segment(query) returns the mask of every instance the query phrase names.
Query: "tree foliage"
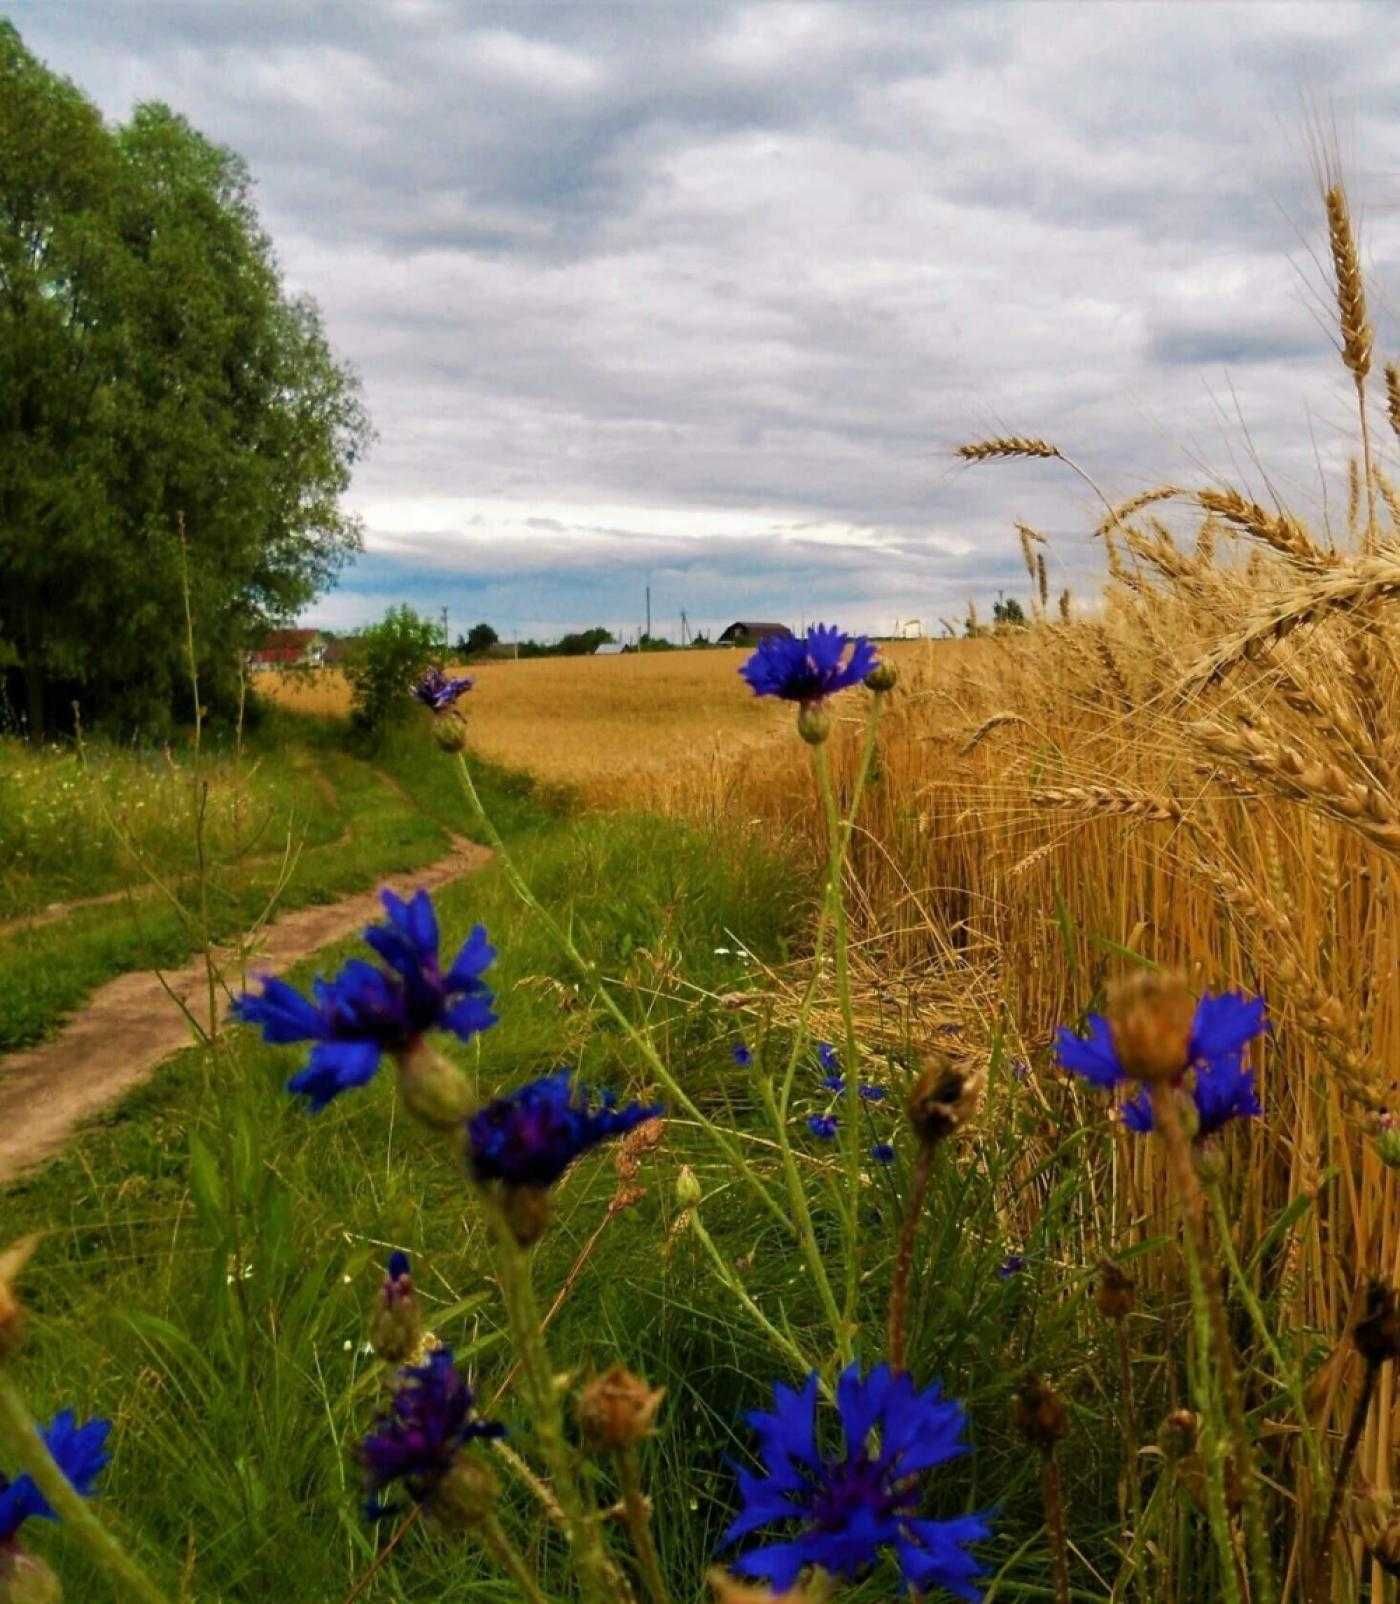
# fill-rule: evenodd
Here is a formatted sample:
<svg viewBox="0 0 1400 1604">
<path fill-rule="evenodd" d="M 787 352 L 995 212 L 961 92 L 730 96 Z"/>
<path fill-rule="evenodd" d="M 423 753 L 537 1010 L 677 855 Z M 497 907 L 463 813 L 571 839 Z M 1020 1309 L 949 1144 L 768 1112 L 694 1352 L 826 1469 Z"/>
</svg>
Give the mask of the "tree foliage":
<svg viewBox="0 0 1400 1604">
<path fill-rule="evenodd" d="M 371 737 L 378 735 L 394 718 L 409 708 L 409 690 L 441 649 L 439 625 L 405 605 L 390 608 L 379 623 L 367 627 L 354 638 L 344 668 L 352 693 L 352 719 L 356 726 Z"/>
<path fill-rule="evenodd" d="M 162 725 L 186 685 L 183 585 L 188 581 L 205 696 L 230 683 L 243 649 L 271 622 L 290 619 L 327 585 L 359 542 L 358 527 L 338 503 L 370 434 L 356 379 L 330 352 L 314 303 L 284 293 L 271 244 L 259 225 L 247 170 L 236 155 L 210 142 L 164 105 L 142 104 L 126 125 L 111 129 L 81 92 L 30 56 L 12 25 L 0 21 L 0 629 L 19 661 L 31 725 L 76 697 L 89 713 L 147 729 Z"/>
</svg>

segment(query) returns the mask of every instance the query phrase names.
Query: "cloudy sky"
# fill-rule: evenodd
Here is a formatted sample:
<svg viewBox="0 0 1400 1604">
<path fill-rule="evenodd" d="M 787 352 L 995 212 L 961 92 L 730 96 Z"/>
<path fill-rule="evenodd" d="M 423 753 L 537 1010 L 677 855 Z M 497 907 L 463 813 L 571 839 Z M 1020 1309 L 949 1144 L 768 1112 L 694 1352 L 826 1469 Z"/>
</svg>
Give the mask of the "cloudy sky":
<svg viewBox="0 0 1400 1604">
<path fill-rule="evenodd" d="M 453 633 L 479 618 L 537 636 L 594 623 L 635 630 L 649 581 L 658 631 L 752 617 L 831 617 L 865 629 L 950 616 L 1027 586 L 1012 525 L 1020 517 L 1051 534 L 1052 583 L 1093 593 L 1095 500 L 1055 463 L 962 468 L 951 447 L 991 432 L 1049 436 L 1116 496 L 1165 479 L 1264 481 L 1318 517 L 1354 438 L 1349 390 L 1331 349 L 1313 154 L 1318 127 L 1334 128 L 1360 213 L 1381 346 L 1400 350 L 1400 11 L 1388 4 L 925 4 L 411 0 L 0 0 L 30 46 L 119 120 L 141 99 L 162 99 L 248 159 L 289 284 L 317 297 L 336 348 L 359 368 L 380 439 L 352 489 L 368 550 L 312 617 L 331 626 L 365 622 L 393 600 L 448 608 Z"/>
</svg>

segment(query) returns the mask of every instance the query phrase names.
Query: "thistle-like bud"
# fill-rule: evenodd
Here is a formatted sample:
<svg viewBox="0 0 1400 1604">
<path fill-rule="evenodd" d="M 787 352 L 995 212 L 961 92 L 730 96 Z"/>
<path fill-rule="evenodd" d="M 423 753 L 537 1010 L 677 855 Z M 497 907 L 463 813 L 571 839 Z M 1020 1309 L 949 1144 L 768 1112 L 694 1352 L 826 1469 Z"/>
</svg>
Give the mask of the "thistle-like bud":
<svg viewBox="0 0 1400 1604">
<path fill-rule="evenodd" d="M 1012 1417 L 1014 1428 L 1033 1446 L 1048 1454 L 1069 1431 L 1069 1415 L 1064 1401 L 1052 1385 L 1036 1374 L 1030 1373 L 1024 1379 L 1013 1398 Z"/>
<path fill-rule="evenodd" d="M 678 1173 L 675 1185 L 676 1202 L 682 1210 L 689 1210 L 698 1206 L 702 1200 L 703 1194 L 701 1184 L 690 1165 L 682 1165 Z"/>
<path fill-rule="evenodd" d="M 1368 1365 L 1376 1366 L 1400 1356 L 1400 1302 L 1394 1289 L 1379 1279 L 1373 1279 L 1368 1285 L 1364 1310 L 1354 1329 L 1353 1341 Z"/>
<path fill-rule="evenodd" d="M 1198 1001 L 1180 975 L 1140 970 L 1116 987 L 1105 1012 L 1117 1058 L 1128 1077 L 1145 1082 L 1178 1080 L 1189 1065 L 1191 1036 Z"/>
<path fill-rule="evenodd" d="M 44 1560 L 13 1543 L 0 1544 L 0 1604 L 61 1604 L 62 1590 L 59 1580 Z"/>
<path fill-rule="evenodd" d="M 409 1258 L 402 1251 L 395 1251 L 390 1257 L 385 1278 L 379 1289 L 370 1323 L 370 1341 L 377 1357 L 388 1364 L 403 1365 L 419 1353 L 423 1335 L 421 1310 L 415 1294 Z"/>
<path fill-rule="evenodd" d="M 411 1047 L 397 1055 L 399 1089 L 405 1106 L 420 1121 L 438 1129 L 455 1129 L 474 1108 L 476 1100 L 471 1087 L 462 1071 L 436 1049 L 420 1038 Z"/>
<path fill-rule="evenodd" d="M 1375 1122 L 1375 1150 L 1382 1163 L 1392 1169 L 1400 1169 L 1400 1123 L 1393 1114 L 1387 1112 L 1378 1116 Z"/>
<path fill-rule="evenodd" d="M 518 1245 L 524 1248 L 532 1246 L 542 1237 L 552 1218 L 551 1194 L 548 1186 L 512 1185 L 502 1188 L 501 1200 L 506 1221 Z"/>
<path fill-rule="evenodd" d="M 921 1072 L 907 1100 L 906 1111 L 910 1123 L 922 1142 L 932 1145 L 948 1137 L 966 1125 L 976 1111 L 985 1082 L 985 1071 L 959 1067 L 949 1055 L 934 1051 L 923 1056 Z"/>
<path fill-rule="evenodd" d="M 475 1527 L 492 1514 L 499 1498 L 500 1484 L 490 1465 L 481 1453 L 460 1452 L 434 1489 L 430 1507 L 434 1519 L 443 1525 L 458 1530 L 468 1530 Z"/>
<path fill-rule="evenodd" d="M 634 1447 L 652 1432 L 656 1415 L 666 1389 L 653 1389 L 642 1379 L 619 1363 L 586 1383 L 577 1396 L 575 1410 L 581 1433 L 586 1443 L 596 1451 L 624 1451 Z"/>
<path fill-rule="evenodd" d="M 797 725 L 799 736 L 810 745 L 821 745 L 828 739 L 832 728 L 832 716 L 824 702 L 804 702 L 799 707 Z"/>
<path fill-rule="evenodd" d="M 1135 1303 L 1135 1283 L 1115 1262 L 1106 1259 L 1101 1262 L 1095 1288 L 1095 1300 L 1098 1311 L 1104 1318 L 1116 1322 L 1121 1321 L 1134 1311 Z"/>
<path fill-rule="evenodd" d="M 17 1352 L 22 1342 L 25 1323 L 25 1312 L 14 1283 L 23 1267 L 40 1241 L 39 1234 L 31 1234 L 17 1241 L 0 1254 L 0 1361 Z"/>
<path fill-rule="evenodd" d="M 1171 1411 L 1163 1419 L 1158 1429 L 1157 1444 L 1165 1459 L 1170 1462 L 1180 1461 L 1195 1451 L 1199 1433 L 1200 1418 L 1194 1411 L 1182 1408 Z"/>
<path fill-rule="evenodd" d="M 465 750 L 468 742 L 468 732 L 464 722 L 456 712 L 449 712 L 434 719 L 432 727 L 435 741 L 441 750 L 449 754 L 458 754 Z"/>
<path fill-rule="evenodd" d="M 1196 1173 L 1203 1183 L 1210 1185 L 1223 1180 L 1227 1171 L 1226 1157 L 1222 1143 L 1211 1138 L 1196 1140 L 1196 1132 L 1191 1126 L 1199 1127 L 1199 1115 L 1194 1098 L 1184 1097 L 1182 1122 L 1187 1134 L 1193 1140 L 1192 1159 Z M 1188 1110 L 1194 1121 L 1186 1119 Z"/>
<path fill-rule="evenodd" d="M 792 1588 L 777 1594 L 764 1585 L 754 1585 L 734 1577 L 716 1566 L 708 1572 L 706 1579 L 714 1594 L 713 1604 L 827 1604 L 835 1595 L 835 1583 L 827 1573 L 819 1569 Z"/>
<path fill-rule="evenodd" d="M 886 694 L 894 689 L 898 681 L 898 675 L 895 667 L 891 662 L 883 661 L 865 677 L 864 683 L 870 690 L 878 695 Z"/>
</svg>

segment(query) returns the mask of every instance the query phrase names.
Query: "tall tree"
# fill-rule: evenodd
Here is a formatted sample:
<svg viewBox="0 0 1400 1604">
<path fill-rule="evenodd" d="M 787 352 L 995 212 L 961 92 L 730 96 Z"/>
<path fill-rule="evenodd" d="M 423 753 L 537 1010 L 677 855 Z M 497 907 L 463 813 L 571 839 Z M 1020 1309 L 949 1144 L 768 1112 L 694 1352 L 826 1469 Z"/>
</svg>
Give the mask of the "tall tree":
<svg viewBox="0 0 1400 1604">
<path fill-rule="evenodd" d="M 44 677 L 57 675 L 92 708 L 132 725 L 159 726 L 186 687 L 183 586 L 189 586 L 203 681 L 215 692 L 230 677 L 249 638 L 271 620 L 291 618 L 327 584 L 359 543 L 359 529 L 339 502 L 370 433 L 355 377 L 331 352 L 313 302 L 285 295 L 270 242 L 259 225 L 246 166 L 161 104 L 140 105 L 127 126 L 110 131 L 78 92 L 28 56 L 13 29 L 0 24 L 0 253 L 19 289 L 0 339 L 27 406 L 11 404 L 0 426 L 0 563 L 16 582 L 0 586 L 0 637 L 12 638 L 24 663 L 33 723 L 42 721 Z"/>
</svg>

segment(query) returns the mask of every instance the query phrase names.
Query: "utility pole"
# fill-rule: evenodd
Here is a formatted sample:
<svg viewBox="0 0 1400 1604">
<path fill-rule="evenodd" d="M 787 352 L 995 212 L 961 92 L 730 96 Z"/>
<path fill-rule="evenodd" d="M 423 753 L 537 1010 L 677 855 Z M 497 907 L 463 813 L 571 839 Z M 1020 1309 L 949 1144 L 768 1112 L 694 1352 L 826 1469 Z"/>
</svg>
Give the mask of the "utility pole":
<svg viewBox="0 0 1400 1604">
<path fill-rule="evenodd" d="M 688 634 L 688 623 L 686 610 L 682 608 L 680 617 L 681 646 L 687 646 L 689 637 Z"/>
<path fill-rule="evenodd" d="M 441 609 L 441 617 L 442 643 L 444 652 L 446 652 L 449 644 L 448 621 L 448 609 L 445 604 Z"/>
<path fill-rule="evenodd" d="M 652 630 L 651 599 L 651 588 L 648 582 L 646 589 L 646 636 L 650 638 Z"/>
</svg>

